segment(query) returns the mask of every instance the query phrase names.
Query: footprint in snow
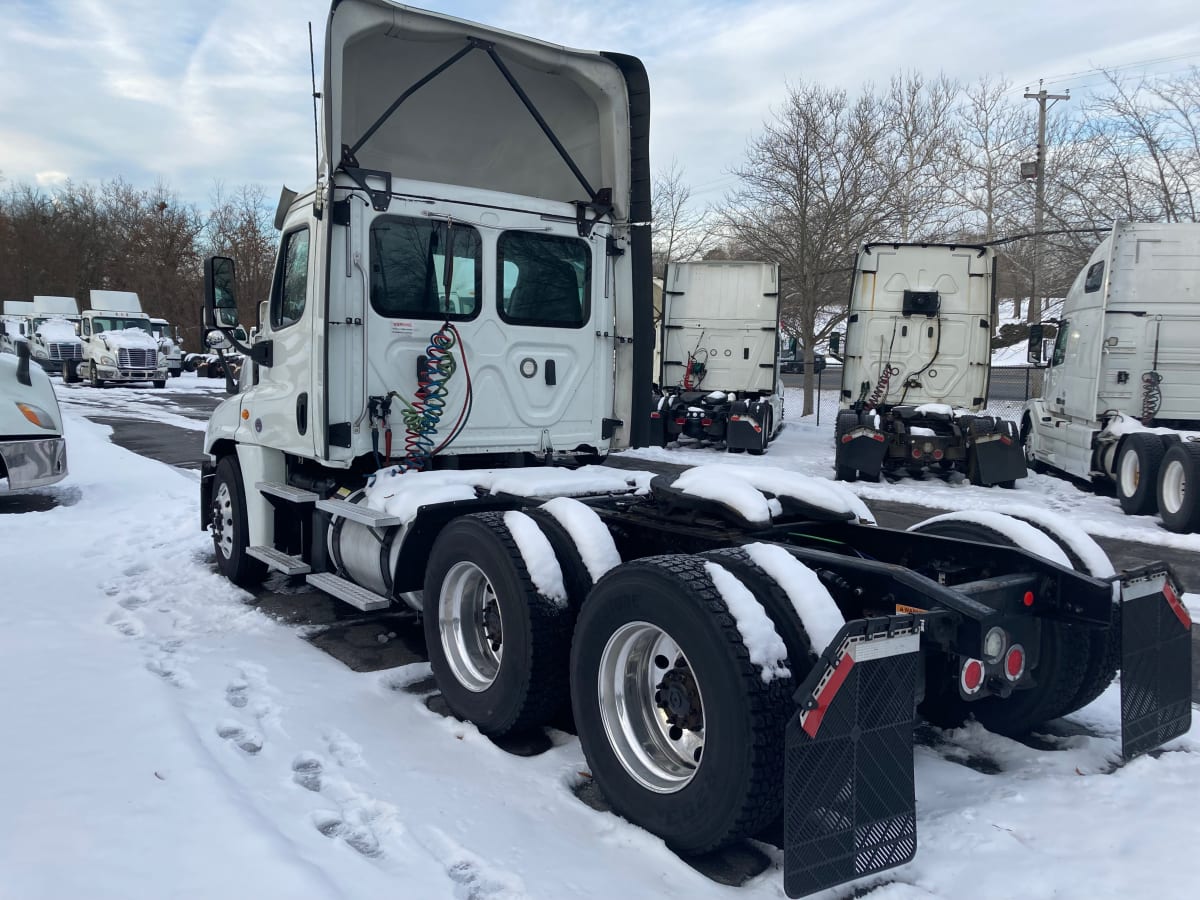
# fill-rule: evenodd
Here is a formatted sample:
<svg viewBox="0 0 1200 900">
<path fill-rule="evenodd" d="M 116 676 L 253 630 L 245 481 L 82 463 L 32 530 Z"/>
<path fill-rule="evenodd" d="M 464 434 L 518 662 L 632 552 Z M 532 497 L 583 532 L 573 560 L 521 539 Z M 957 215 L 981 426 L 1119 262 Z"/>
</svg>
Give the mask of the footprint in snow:
<svg viewBox="0 0 1200 900">
<path fill-rule="evenodd" d="M 365 826 L 348 823 L 340 814 L 330 811 L 318 811 L 313 814 L 313 823 L 319 832 L 330 839 L 340 839 L 363 856 L 374 858 L 383 855 L 377 838 L 371 829 Z"/>
<path fill-rule="evenodd" d="M 219 737 L 232 743 L 245 753 L 252 755 L 256 754 L 262 750 L 264 742 L 262 736 L 256 733 L 248 731 L 238 723 L 227 719 L 216 726 L 216 732 Z"/>
<path fill-rule="evenodd" d="M 305 789 L 315 793 L 320 792 L 322 785 L 321 777 L 324 770 L 324 765 L 321 757 L 310 753 L 301 753 L 294 760 L 292 765 L 293 773 L 292 778 L 294 782 Z"/>
<path fill-rule="evenodd" d="M 225 695 L 226 702 L 231 706 L 235 708 L 244 708 L 247 704 L 249 700 L 248 695 L 249 685 L 243 681 L 231 682 L 226 688 Z"/>
</svg>

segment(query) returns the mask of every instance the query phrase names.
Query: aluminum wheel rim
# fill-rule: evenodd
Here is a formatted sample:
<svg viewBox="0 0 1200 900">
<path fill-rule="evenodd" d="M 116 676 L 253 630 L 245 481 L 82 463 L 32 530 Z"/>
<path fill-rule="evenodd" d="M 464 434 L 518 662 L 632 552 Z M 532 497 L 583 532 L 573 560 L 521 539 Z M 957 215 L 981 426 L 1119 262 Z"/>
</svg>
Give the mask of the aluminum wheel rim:
<svg viewBox="0 0 1200 900">
<path fill-rule="evenodd" d="M 503 622 L 496 593 L 486 574 L 472 562 L 462 561 L 451 567 L 443 581 L 439 601 L 439 630 L 441 642 L 448 664 L 456 680 L 465 688 L 476 693 L 487 690 L 497 679 L 503 656 Z"/>
<path fill-rule="evenodd" d="M 1122 457 L 1120 468 L 1120 480 L 1122 489 L 1126 496 L 1131 496 L 1136 491 L 1140 481 L 1140 464 L 1136 453 L 1129 451 Z"/>
<path fill-rule="evenodd" d="M 233 548 L 233 515 L 232 496 L 227 482 L 221 482 L 217 488 L 213 511 L 213 525 L 215 542 L 222 555 L 227 559 L 232 558 Z"/>
<path fill-rule="evenodd" d="M 1177 460 L 1172 460 L 1165 467 L 1162 478 L 1162 489 L 1161 504 L 1165 510 L 1173 514 L 1178 513 L 1182 507 L 1187 487 L 1183 465 Z"/>
<path fill-rule="evenodd" d="M 688 660 L 669 634 L 653 624 L 638 621 L 624 625 L 610 637 L 601 655 L 598 684 L 599 709 L 610 747 L 628 774 L 644 787 L 657 793 L 674 793 L 687 786 L 693 779 L 701 764 L 704 741 L 703 697 Z M 681 672 L 694 686 L 699 708 L 700 727 L 682 728 L 672 725 L 666 711 L 659 704 L 659 692 L 663 689 L 665 676 L 672 671 Z"/>
</svg>

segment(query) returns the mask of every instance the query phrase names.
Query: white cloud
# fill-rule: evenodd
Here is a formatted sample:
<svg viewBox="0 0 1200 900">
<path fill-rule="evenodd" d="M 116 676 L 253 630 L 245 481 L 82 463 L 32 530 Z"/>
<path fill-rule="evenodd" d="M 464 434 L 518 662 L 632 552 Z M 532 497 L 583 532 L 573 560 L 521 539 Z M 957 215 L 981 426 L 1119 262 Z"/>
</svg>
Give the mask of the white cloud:
<svg viewBox="0 0 1200 900">
<path fill-rule="evenodd" d="M 1193 0 L 1153 0 L 1139 4 L 1135 17 L 1120 0 L 1051 4 L 1018 0 L 1005 4 L 903 0 L 748 0 L 744 1 L 612 0 L 603 4 L 547 0 L 445 0 L 441 11 L 563 44 L 631 53 L 646 62 L 653 94 L 652 157 L 656 169 L 678 158 L 699 197 L 719 200 L 750 138 L 786 95 L 788 82 L 818 81 L 856 90 L 867 79 L 881 84 L 903 69 L 970 79 L 985 73 L 1006 73 L 1021 86 L 1042 74 L 1058 75 L 1142 60 L 1196 54 L 1172 65 L 1200 62 L 1200 27 L 1194 23 Z M 0 169 L 11 182 L 68 172 L 76 179 L 125 178 L 140 186 L 162 177 L 189 199 L 205 203 L 214 182 L 300 185 L 311 180 L 314 162 L 306 21 L 314 22 L 319 56 L 328 0 L 214 0 L 201 4 L 162 3 L 158 0 L 52 0 L 8 3 L 0 37 Z M 1053 86 L 1086 88 L 1089 80 L 1077 77 Z"/>
</svg>

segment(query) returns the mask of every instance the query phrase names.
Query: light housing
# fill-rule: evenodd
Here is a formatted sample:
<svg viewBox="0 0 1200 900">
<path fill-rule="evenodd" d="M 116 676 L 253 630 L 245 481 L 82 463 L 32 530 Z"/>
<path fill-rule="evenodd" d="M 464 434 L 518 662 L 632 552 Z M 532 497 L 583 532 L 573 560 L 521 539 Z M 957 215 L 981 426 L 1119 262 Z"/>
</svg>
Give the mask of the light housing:
<svg viewBox="0 0 1200 900">
<path fill-rule="evenodd" d="M 47 411 L 35 405 L 21 402 L 15 402 L 15 404 L 25 418 L 34 425 L 43 429 L 56 431 L 58 428 L 57 424 Z"/>
</svg>

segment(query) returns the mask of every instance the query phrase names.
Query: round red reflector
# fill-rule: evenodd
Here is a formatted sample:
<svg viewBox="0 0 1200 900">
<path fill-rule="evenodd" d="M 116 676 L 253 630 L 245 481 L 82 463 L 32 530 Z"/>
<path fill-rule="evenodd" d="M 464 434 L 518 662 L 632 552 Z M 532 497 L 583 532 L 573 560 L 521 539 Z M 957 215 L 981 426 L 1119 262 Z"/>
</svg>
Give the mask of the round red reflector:
<svg viewBox="0 0 1200 900">
<path fill-rule="evenodd" d="M 968 659 L 963 666 L 961 674 L 961 685 L 964 692 L 970 694 L 977 692 L 983 684 L 984 670 L 982 662 L 976 659 Z"/>
<path fill-rule="evenodd" d="M 944 457 L 944 453 L 942 450 L 938 449 L 933 451 L 934 460 L 940 460 Z"/>
<path fill-rule="evenodd" d="M 915 460 L 921 458 L 922 453 L 920 449 L 914 447 L 912 451 L 912 456 Z"/>
<path fill-rule="evenodd" d="M 1023 604 L 1027 607 L 1031 607 L 1034 602 L 1034 596 L 1032 592 L 1027 591 L 1024 595 L 1023 600 Z"/>
<path fill-rule="evenodd" d="M 1005 671 L 1008 678 L 1014 681 L 1018 680 L 1024 672 L 1025 664 L 1025 660 L 1023 648 L 1019 645 L 1014 645 L 1009 650 L 1005 660 Z"/>
</svg>

